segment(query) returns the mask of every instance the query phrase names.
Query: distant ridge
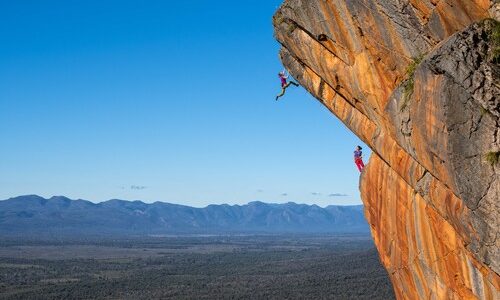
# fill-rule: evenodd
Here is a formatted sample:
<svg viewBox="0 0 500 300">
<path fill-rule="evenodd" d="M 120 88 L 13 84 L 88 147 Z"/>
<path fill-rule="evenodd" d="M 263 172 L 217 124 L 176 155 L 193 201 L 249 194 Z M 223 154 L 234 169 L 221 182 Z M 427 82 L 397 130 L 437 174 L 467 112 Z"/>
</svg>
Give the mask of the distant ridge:
<svg viewBox="0 0 500 300">
<path fill-rule="evenodd" d="M 96 204 L 85 200 L 74 200 L 61 196 L 46 199 L 36 195 L 25 195 L 0 201 L 0 236 L 75 235 L 120 235 L 169 234 L 273 233 L 367 233 L 369 229 L 363 215 L 362 205 L 350 206 L 330 206 L 323 208 L 316 205 L 297 204 L 292 202 L 281 204 L 270 204 L 256 201 L 243 205 L 209 205 L 203 208 L 197 208 L 169 203 L 157 202 L 149 204 L 139 201 L 110 200 Z"/>
</svg>

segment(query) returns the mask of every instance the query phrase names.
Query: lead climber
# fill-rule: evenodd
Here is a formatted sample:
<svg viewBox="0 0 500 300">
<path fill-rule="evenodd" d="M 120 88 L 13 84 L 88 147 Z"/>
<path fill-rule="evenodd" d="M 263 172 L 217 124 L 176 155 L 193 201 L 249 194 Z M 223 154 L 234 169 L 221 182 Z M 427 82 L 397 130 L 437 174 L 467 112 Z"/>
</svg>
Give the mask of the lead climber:
<svg viewBox="0 0 500 300">
<path fill-rule="evenodd" d="M 362 157 L 362 147 L 358 145 L 356 148 L 356 150 L 354 152 L 354 160 L 355 164 L 360 172 L 364 169 L 364 165 Z"/>
<path fill-rule="evenodd" d="M 283 71 L 278 74 L 278 75 L 280 79 L 281 83 L 282 90 L 280 94 L 276 96 L 276 101 L 285 94 L 286 90 L 291 84 L 298 87 L 299 85 L 299 84 L 291 80 L 288 83 L 287 81 L 288 77 L 285 73 L 285 71 Z"/>
</svg>

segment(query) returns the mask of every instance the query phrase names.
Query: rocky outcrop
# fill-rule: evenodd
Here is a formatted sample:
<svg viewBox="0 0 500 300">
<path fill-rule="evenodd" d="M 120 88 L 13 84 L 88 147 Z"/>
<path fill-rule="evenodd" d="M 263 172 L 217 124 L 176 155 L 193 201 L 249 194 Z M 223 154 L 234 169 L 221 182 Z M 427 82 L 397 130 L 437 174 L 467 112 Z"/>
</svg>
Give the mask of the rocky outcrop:
<svg viewBox="0 0 500 300">
<path fill-rule="evenodd" d="M 286 68 L 301 84 L 371 148 L 373 153 L 360 181 L 360 188 L 367 218 L 382 261 L 388 271 L 399 299 L 497 299 L 500 291 L 500 244 L 499 233 L 500 167 L 497 161 L 500 149 L 499 119 L 500 115 L 500 26 L 496 19 L 500 9 L 497 1 L 470 0 L 286 0 L 273 18 L 276 38 L 282 45 L 280 56 Z"/>
</svg>

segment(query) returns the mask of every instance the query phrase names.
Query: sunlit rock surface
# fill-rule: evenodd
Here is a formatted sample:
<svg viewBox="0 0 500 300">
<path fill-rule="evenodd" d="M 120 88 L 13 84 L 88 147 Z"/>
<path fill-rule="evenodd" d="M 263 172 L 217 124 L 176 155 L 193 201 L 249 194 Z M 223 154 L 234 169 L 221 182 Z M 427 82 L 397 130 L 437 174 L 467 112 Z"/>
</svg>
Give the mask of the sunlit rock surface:
<svg viewBox="0 0 500 300">
<path fill-rule="evenodd" d="M 280 55 L 284 65 L 297 80 L 374 151 L 361 177 L 360 187 L 366 215 L 382 261 L 388 271 L 399 299 L 499 299 L 500 241 L 499 237 L 500 165 L 490 160 L 500 149 L 499 117 L 500 73 L 500 45 L 499 4 L 494 1 L 473 0 L 286 0 L 273 17 L 276 38 L 282 45 Z"/>
</svg>

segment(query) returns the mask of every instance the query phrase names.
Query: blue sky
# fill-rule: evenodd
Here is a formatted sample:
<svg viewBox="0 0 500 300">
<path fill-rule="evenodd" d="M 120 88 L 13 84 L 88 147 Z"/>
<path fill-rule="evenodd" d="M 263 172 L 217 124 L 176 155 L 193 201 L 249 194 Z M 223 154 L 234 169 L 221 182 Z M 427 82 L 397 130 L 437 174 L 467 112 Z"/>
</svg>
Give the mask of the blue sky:
<svg viewBox="0 0 500 300">
<path fill-rule="evenodd" d="M 281 1 L 66 1 L 2 1 L 0 5 L 0 153 L 0 200 L 22 194 L 63 195 L 97 202 L 113 198 L 171 202 L 199 206 L 215 203 L 243 204 L 250 201 L 315 203 L 322 206 L 333 204 L 359 204 L 358 173 L 352 161 L 352 150 L 360 141 L 302 88 L 290 88 L 281 102 L 273 101 L 280 88 L 276 73 L 282 69 L 278 56 L 279 47 L 273 36 L 271 18 Z M 342 193 L 349 196 L 329 196 Z"/>
</svg>

